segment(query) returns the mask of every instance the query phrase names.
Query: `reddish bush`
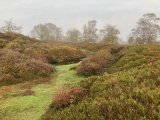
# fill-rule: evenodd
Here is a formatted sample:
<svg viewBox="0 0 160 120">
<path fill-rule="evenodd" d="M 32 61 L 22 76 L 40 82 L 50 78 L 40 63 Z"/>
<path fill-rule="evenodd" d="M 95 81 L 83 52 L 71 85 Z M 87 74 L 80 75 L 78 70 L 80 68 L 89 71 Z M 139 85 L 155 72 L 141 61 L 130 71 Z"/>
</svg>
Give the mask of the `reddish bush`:
<svg viewBox="0 0 160 120">
<path fill-rule="evenodd" d="M 0 68 L 0 85 L 2 85 L 2 80 L 6 85 L 12 83 L 11 81 L 15 80 L 14 81 L 14 83 L 19 81 L 30 80 L 35 79 L 33 78 L 45 77 L 49 75 L 50 73 L 55 71 L 55 68 L 53 66 L 34 59 L 31 59 L 31 57 L 29 57 L 16 51 L 15 51 L 8 49 L 1 49 L 0 54 L 0 63 L 1 61 Z M 15 78 L 17 79 L 14 79 Z"/>
<path fill-rule="evenodd" d="M 101 67 L 98 63 L 94 63 L 89 60 L 86 60 L 82 62 L 81 65 L 78 66 L 76 70 L 78 74 L 86 76 L 95 75 L 101 72 Z"/>
<path fill-rule="evenodd" d="M 55 71 L 55 70 L 53 66 L 39 61 L 33 59 L 29 59 L 31 60 L 28 60 L 25 62 L 18 64 L 14 67 L 16 67 L 18 77 L 28 79 L 33 78 L 39 76 L 44 77 L 48 75 L 50 75 L 48 74 Z"/>
<path fill-rule="evenodd" d="M 101 51 L 100 51 L 97 53 L 98 54 L 85 60 L 78 66 L 76 70 L 78 74 L 86 76 L 95 75 L 96 75 L 102 72 L 104 67 L 106 67 L 109 63 L 110 65 L 110 62 L 112 58 L 111 54 L 109 53 L 108 52 L 108 51 L 103 50 Z"/>
<path fill-rule="evenodd" d="M 55 96 L 51 105 L 51 107 L 52 107 L 57 110 L 58 109 L 63 109 L 71 104 L 76 104 L 76 103 L 84 98 L 86 94 L 86 91 L 84 91 L 80 88 L 78 87 L 74 87 L 74 88 L 70 90 L 68 89 L 63 88 L 60 93 L 59 95 Z"/>
<path fill-rule="evenodd" d="M 96 75 L 103 72 L 104 68 L 108 68 L 112 66 L 123 54 L 122 52 L 121 54 L 121 51 L 123 47 L 111 48 L 113 47 L 107 49 L 103 49 L 97 52 L 95 56 L 90 57 L 82 62 L 77 68 L 76 70 L 78 74 L 86 76 Z"/>
<path fill-rule="evenodd" d="M 54 97 L 53 102 L 53 104 L 52 104 L 56 110 L 57 109 L 63 108 L 69 105 L 70 104 L 70 100 L 71 96 L 69 92 L 70 91 L 67 91 L 63 89 L 64 90 L 61 90 L 60 94 Z"/>
</svg>

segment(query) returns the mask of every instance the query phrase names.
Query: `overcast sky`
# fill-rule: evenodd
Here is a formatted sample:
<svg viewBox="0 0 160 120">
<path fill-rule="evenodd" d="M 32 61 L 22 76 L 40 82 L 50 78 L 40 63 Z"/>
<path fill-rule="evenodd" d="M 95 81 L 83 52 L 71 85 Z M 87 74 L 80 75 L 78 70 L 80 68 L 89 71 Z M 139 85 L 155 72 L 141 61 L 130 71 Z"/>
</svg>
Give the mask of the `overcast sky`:
<svg viewBox="0 0 160 120">
<path fill-rule="evenodd" d="M 154 13 L 158 16 L 160 17 L 160 0 L 0 0 L 0 26 L 4 25 L 4 21 L 13 18 L 13 22 L 17 24 L 18 25 L 23 27 L 23 29 L 22 33 L 26 35 L 29 35 L 31 30 L 32 29 L 34 25 L 36 25 L 40 23 L 53 23 L 59 27 L 62 27 L 64 32 L 66 32 L 69 28 L 73 28 L 74 27 L 80 29 L 78 30 L 82 30 L 82 26 L 90 20 L 97 20 L 97 24 L 98 28 L 102 28 L 105 24 L 110 24 L 115 25 L 120 29 L 121 33 L 120 37 L 124 40 L 126 40 L 131 29 L 135 27 L 137 22 L 142 15 L 149 12 L 150 13 Z"/>
</svg>

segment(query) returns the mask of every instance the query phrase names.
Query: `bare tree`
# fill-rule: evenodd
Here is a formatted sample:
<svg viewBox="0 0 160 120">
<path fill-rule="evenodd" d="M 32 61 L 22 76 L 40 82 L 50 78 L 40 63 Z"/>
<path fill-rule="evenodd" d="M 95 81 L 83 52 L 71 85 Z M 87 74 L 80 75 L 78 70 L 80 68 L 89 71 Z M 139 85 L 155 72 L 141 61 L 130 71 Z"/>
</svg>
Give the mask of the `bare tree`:
<svg viewBox="0 0 160 120">
<path fill-rule="evenodd" d="M 34 26 L 33 30 L 30 32 L 31 36 L 35 38 L 43 41 L 44 40 L 48 40 L 49 38 L 49 31 L 47 27 L 44 25 L 40 24 L 35 26 Z"/>
<path fill-rule="evenodd" d="M 160 33 L 160 25 L 159 27 L 160 18 L 159 18 L 153 13 L 146 13 L 148 14 L 144 14 L 137 24 L 136 28 L 134 29 L 132 29 L 132 31 L 128 39 L 129 44 L 130 43 L 141 44 L 151 44 L 156 42 L 158 37 L 159 37 Z"/>
<path fill-rule="evenodd" d="M 80 42 L 81 32 L 75 28 L 71 29 L 69 29 L 66 34 L 67 40 L 67 41 L 75 43 L 77 43 L 79 40 Z"/>
<path fill-rule="evenodd" d="M 63 39 L 62 28 L 61 27 L 57 27 L 55 31 L 55 40 L 58 41 L 62 41 Z"/>
<path fill-rule="evenodd" d="M 91 42 L 96 42 L 97 38 L 98 38 L 96 25 L 97 23 L 97 21 L 93 20 L 92 20 L 88 22 L 88 25 L 85 24 L 83 28 L 83 37 L 84 41 L 88 43 Z"/>
<path fill-rule="evenodd" d="M 55 38 L 56 35 L 55 35 L 57 28 L 58 27 L 54 24 L 50 23 L 46 23 L 45 25 L 44 23 L 45 28 L 46 26 L 49 32 L 48 40 L 56 40 L 56 36 Z"/>
<path fill-rule="evenodd" d="M 87 41 L 87 35 L 88 35 L 87 31 L 87 27 L 86 23 L 83 27 L 83 36 L 82 37 L 85 42 Z"/>
<path fill-rule="evenodd" d="M 0 31 L 6 33 L 21 33 L 22 27 L 21 26 L 17 26 L 16 24 L 12 22 L 12 19 L 11 19 L 7 21 L 5 21 L 5 25 L 0 28 Z"/>
<path fill-rule="evenodd" d="M 62 40 L 63 37 L 62 32 L 62 28 L 60 28 L 55 25 L 51 23 L 47 23 L 45 24 L 41 24 L 34 26 L 33 30 L 31 32 L 31 36 L 40 40 L 54 40 L 54 41 L 58 40 Z"/>
<path fill-rule="evenodd" d="M 100 30 L 101 35 L 102 39 L 103 44 L 104 43 L 111 44 L 118 44 L 119 40 L 119 37 L 116 35 L 120 34 L 120 33 L 119 29 L 115 28 L 117 27 L 112 25 L 107 24 L 103 27 L 104 28 Z"/>
</svg>

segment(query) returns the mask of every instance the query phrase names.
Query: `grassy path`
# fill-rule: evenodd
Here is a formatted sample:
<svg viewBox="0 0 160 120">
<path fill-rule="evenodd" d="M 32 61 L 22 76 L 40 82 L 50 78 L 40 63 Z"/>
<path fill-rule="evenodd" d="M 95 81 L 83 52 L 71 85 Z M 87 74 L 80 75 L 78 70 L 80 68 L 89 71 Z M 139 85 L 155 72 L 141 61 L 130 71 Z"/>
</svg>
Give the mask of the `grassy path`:
<svg viewBox="0 0 160 120">
<path fill-rule="evenodd" d="M 52 101 L 53 96 L 64 86 L 72 86 L 74 85 L 82 79 L 82 78 L 76 75 L 75 71 L 69 69 L 71 68 L 77 65 L 78 64 L 71 64 L 69 65 L 63 65 L 57 66 L 57 73 L 54 74 L 53 77 L 49 83 L 45 83 L 37 84 L 34 85 L 28 89 L 21 87 L 23 86 L 14 85 L 12 91 L 7 92 L 6 95 L 8 97 L 4 98 L 0 98 L 0 120 L 38 120 L 45 112 L 48 108 Z M 33 84 L 31 80 L 29 84 Z M 15 95 L 18 93 L 20 95 Z M 25 94 L 26 92 L 26 96 Z"/>
</svg>

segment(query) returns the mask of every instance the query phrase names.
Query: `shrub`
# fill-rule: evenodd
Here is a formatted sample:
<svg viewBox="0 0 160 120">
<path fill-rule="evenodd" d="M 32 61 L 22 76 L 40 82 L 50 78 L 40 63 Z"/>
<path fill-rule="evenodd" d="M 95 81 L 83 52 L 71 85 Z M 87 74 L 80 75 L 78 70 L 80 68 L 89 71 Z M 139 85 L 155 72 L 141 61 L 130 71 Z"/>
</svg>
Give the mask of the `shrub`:
<svg viewBox="0 0 160 120">
<path fill-rule="evenodd" d="M 75 104 L 82 100 L 85 96 L 86 95 L 86 91 L 84 91 L 79 87 L 75 87 L 70 90 L 65 88 L 63 88 L 60 93 L 60 94 L 54 97 L 53 102 L 51 105 L 51 107 L 55 109 L 56 110 L 60 109 L 64 109 L 64 108 L 69 106 L 71 104 Z"/>
<path fill-rule="evenodd" d="M 4 82 L 7 86 L 7 84 L 16 83 L 20 81 L 29 80 L 31 80 L 35 78 L 44 77 L 48 76 L 50 73 L 55 71 L 54 67 L 53 66 L 46 63 L 44 63 L 40 61 L 35 60 L 27 56 L 16 51 L 15 51 L 8 49 L 1 49 L 0 54 L 0 62 L 1 60 L 0 69 L 0 78 L 1 80 L 0 85 L 4 84 Z M 3 83 L 2 82 L 3 80 Z"/>
<path fill-rule="evenodd" d="M 0 81 L 1 84 L 7 84 L 5 83 L 9 84 L 13 83 L 17 80 L 16 79 L 13 75 L 9 74 L 3 74 L 2 76 L 1 74 Z"/>
<path fill-rule="evenodd" d="M 55 47 L 51 49 L 50 49 L 48 57 L 49 58 L 49 62 L 52 63 L 61 63 L 70 62 L 79 61 L 81 59 L 85 57 L 84 53 L 81 51 L 75 48 L 70 47 L 66 46 L 58 46 L 60 47 Z"/>
<path fill-rule="evenodd" d="M 29 59 L 31 60 L 27 60 L 27 61 L 16 65 L 15 67 L 17 71 L 17 76 L 21 78 L 27 79 L 31 79 L 32 77 L 32 79 L 39 76 L 44 77 L 48 76 L 50 73 L 55 71 L 54 67 L 48 64 L 40 62 L 41 61 L 37 61 L 33 59 Z"/>
<path fill-rule="evenodd" d="M 93 63 L 89 60 L 86 60 L 82 62 L 80 66 L 78 66 L 76 70 L 79 75 L 89 76 L 94 75 L 96 75 L 100 73 L 101 71 L 101 66 L 99 64 L 95 63 Z"/>
<path fill-rule="evenodd" d="M 116 47 L 118 48 L 113 48 L 103 49 L 97 52 L 95 56 L 90 57 L 82 62 L 77 68 L 77 72 L 78 74 L 86 76 L 97 75 L 101 73 L 103 73 L 104 69 L 104 68 L 108 68 L 110 67 L 123 56 L 123 52 L 121 52 L 121 51 L 123 47 Z"/>
</svg>

